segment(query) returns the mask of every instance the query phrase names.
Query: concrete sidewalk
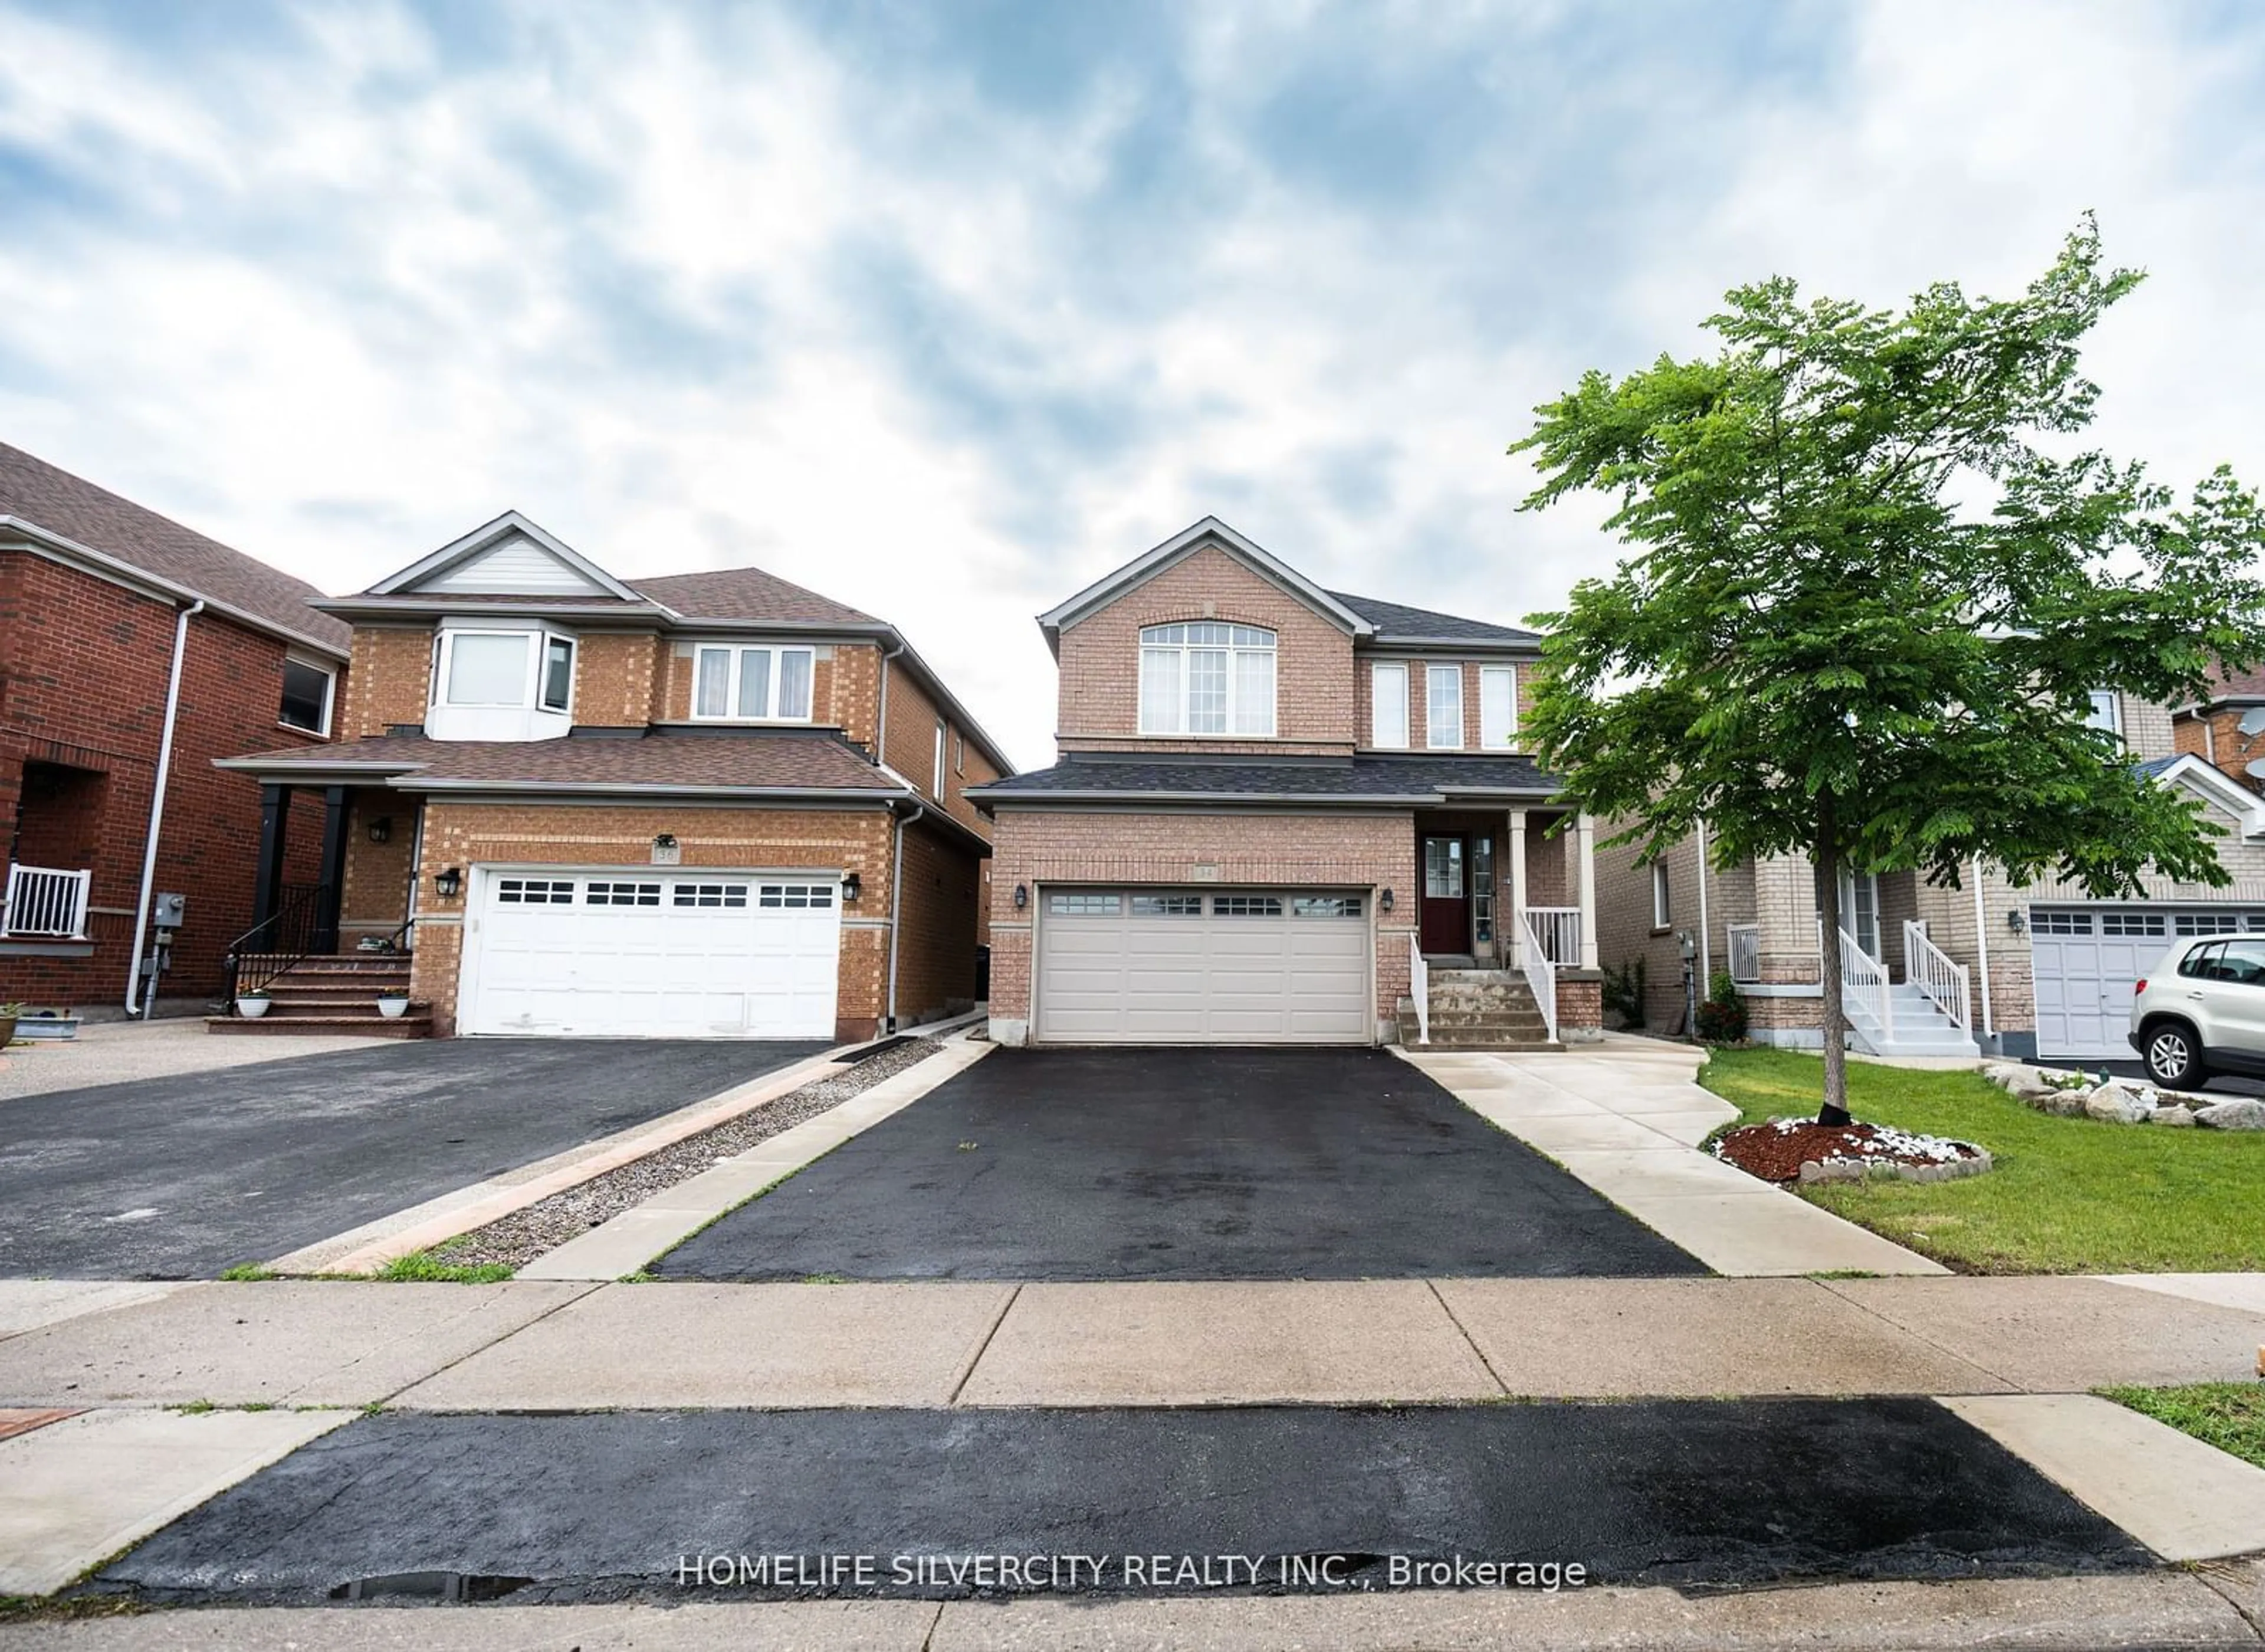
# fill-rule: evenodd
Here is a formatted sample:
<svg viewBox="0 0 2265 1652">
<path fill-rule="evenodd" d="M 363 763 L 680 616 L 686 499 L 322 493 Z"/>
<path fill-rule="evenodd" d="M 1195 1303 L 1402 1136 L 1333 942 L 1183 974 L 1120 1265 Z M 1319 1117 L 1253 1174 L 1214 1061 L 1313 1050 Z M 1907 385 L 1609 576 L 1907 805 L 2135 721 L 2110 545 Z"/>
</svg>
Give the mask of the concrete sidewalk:
<svg viewBox="0 0 2265 1652">
<path fill-rule="evenodd" d="M 1694 1082 L 1704 1052 L 1633 1038 L 1613 1037 L 1599 1045 L 1553 1055 L 1439 1052 L 1395 1045 L 1398 1053 L 1490 1123 L 1554 1160 L 1619 1206 L 1721 1274 L 1750 1277 L 1795 1276 L 1832 1272 L 1929 1276 L 1948 1272 L 1941 1265 L 1695 1149 L 1708 1133 L 1737 1117 L 1737 1110 Z"/>
</svg>

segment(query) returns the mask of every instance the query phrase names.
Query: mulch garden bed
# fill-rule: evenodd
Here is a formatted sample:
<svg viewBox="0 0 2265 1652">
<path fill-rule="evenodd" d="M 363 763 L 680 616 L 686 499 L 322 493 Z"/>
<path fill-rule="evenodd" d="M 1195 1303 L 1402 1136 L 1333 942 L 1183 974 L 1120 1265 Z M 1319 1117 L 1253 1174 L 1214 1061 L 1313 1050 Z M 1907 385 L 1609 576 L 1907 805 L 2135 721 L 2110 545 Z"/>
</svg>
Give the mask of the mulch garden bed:
<svg viewBox="0 0 2265 1652">
<path fill-rule="evenodd" d="M 1781 1184 L 1804 1181 L 1868 1179 L 1875 1176 L 1932 1181 L 1973 1174 L 1989 1168 L 1989 1154 L 1974 1144 L 1861 1123 L 1832 1127 L 1810 1120 L 1783 1119 L 1729 1132 L 1715 1142 L 1715 1155 L 1761 1179 Z"/>
</svg>

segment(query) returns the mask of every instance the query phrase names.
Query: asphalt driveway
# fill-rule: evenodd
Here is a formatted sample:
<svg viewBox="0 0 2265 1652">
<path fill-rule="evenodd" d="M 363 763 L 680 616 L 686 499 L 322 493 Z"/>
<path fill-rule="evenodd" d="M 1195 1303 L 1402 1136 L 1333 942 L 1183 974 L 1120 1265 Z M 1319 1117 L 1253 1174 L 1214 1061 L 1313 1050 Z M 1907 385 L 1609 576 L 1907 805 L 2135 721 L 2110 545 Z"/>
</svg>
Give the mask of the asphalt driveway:
<svg viewBox="0 0 2265 1652">
<path fill-rule="evenodd" d="M 1705 1273 L 1704 1267 L 1533 1150 L 1489 1124 L 1414 1068 L 1380 1049 L 1001 1051 L 716 1223 L 653 1266 L 665 1277 L 726 1280 L 958 1278 L 1023 1280 L 1395 1278 L 1451 1276 L 1663 1276 Z"/>
<path fill-rule="evenodd" d="M 165 1078 L 44 1094 L 0 1102 L 0 1277 L 207 1278 L 235 1264 L 270 1259 L 449 1190 L 662 1115 L 828 1047 L 813 1042 L 602 1041 L 577 1039 L 406 1042 Z"/>
</svg>

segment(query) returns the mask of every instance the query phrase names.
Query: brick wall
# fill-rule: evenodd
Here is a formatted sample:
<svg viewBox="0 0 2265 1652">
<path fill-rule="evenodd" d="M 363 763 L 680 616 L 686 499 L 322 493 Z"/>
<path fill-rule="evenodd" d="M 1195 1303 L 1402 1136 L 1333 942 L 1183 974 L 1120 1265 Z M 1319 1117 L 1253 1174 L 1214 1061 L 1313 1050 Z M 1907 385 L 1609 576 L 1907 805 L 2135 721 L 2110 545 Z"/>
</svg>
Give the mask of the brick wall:
<svg viewBox="0 0 2265 1652">
<path fill-rule="evenodd" d="M 1045 884 L 1252 884 L 1393 890 L 1396 909 L 1387 915 L 1371 907 L 1376 969 L 1376 1013 L 1380 1022 L 1390 1019 L 1408 991 L 1408 943 L 1416 922 L 1415 825 L 1409 811 L 1338 816 L 1301 816 L 1193 811 L 1180 813 L 1071 812 L 1001 808 L 999 814 L 992 879 L 992 1016 L 998 1020 L 1028 1022 L 1031 1004 L 1031 918 Z M 1031 890 L 1031 907 L 1016 911 L 1012 897 L 1018 884 Z"/>
<path fill-rule="evenodd" d="M 0 957 L 0 998 L 84 1008 L 120 1002 L 126 994 L 142 855 L 175 637 L 175 608 L 25 552 L 0 553 L 0 803 L 24 864 L 44 864 L 29 851 L 72 855 L 58 870 L 91 870 L 92 954 Z M 188 896 L 188 919 L 162 995 L 186 999 L 217 992 L 226 946 L 250 926 L 260 808 L 255 782 L 211 768 L 213 759 L 313 742 L 317 738 L 279 724 L 284 643 L 208 613 L 190 621 L 176 737 L 155 885 Z M 294 882 L 316 877 L 321 820 L 294 819 L 287 870 Z M 23 768 L 33 763 L 33 796 L 25 797 Z"/>
<path fill-rule="evenodd" d="M 678 837 L 683 868 L 822 868 L 859 874 L 862 892 L 855 906 L 844 906 L 836 1035 L 844 1039 L 873 1037 L 885 1011 L 887 939 L 892 833 L 885 811 L 816 811 L 431 803 L 426 807 L 419 882 L 413 993 L 433 1006 L 437 1028 L 445 1034 L 455 1030 L 463 910 L 471 884 L 454 900 L 442 900 L 433 885 L 439 870 L 486 862 L 574 867 L 645 865 L 653 837 L 666 831 Z"/>
<path fill-rule="evenodd" d="M 2247 708 L 2228 707 L 2207 713 L 2182 713 L 2173 724 L 2173 748 L 2176 753 L 2199 756 L 2249 791 L 2265 790 L 2265 783 L 2247 773 L 2248 763 L 2265 759 L 2265 734 L 2244 736 L 2238 726 Z"/>
<path fill-rule="evenodd" d="M 932 1020 L 972 1005 L 975 985 L 974 950 L 980 889 L 979 858 L 957 837 L 914 823 L 905 827 L 902 848 L 902 935 L 899 942 L 896 1002 L 899 1022 Z"/>
<path fill-rule="evenodd" d="M 350 950 L 361 934 L 389 934 L 404 921 L 407 913 L 408 887 L 414 863 L 418 803 L 414 798 L 389 791 L 363 790 L 356 791 L 350 811 L 349 832 L 341 895 L 341 950 Z M 369 841 L 370 825 L 381 819 L 387 822 L 387 841 L 382 845 Z"/>
<path fill-rule="evenodd" d="M 910 672 L 893 661 L 887 673 L 886 750 L 882 760 L 907 780 L 923 798 L 942 803 L 948 815 L 981 836 L 989 837 L 992 826 L 965 795 L 968 789 L 998 777 L 998 770 L 965 737 L 965 730 L 938 710 L 935 701 Z M 936 727 L 940 721 L 945 727 L 943 788 L 940 797 L 935 789 Z"/>
<path fill-rule="evenodd" d="M 1112 749 L 1350 753 L 1354 743 L 1352 647 L 1351 636 L 1303 602 L 1217 549 L 1206 546 L 1132 589 L 1060 634 L 1058 744 L 1063 751 Z M 1156 738 L 1139 735 L 1140 630 L 1147 625 L 1212 619 L 1264 627 L 1277 632 L 1276 737 L 1271 740 Z"/>
<path fill-rule="evenodd" d="M 357 626 L 352 640 L 353 662 L 344 698 L 344 714 L 333 722 L 340 738 L 348 739 L 382 734 L 392 724 L 422 725 L 426 714 L 431 685 L 433 628 Z"/>
<path fill-rule="evenodd" d="M 577 644 L 572 712 L 576 724 L 617 727 L 645 727 L 652 719 L 652 708 L 659 691 L 661 642 L 656 634 L 594 632 L 583 635 Z"/>
</svg>

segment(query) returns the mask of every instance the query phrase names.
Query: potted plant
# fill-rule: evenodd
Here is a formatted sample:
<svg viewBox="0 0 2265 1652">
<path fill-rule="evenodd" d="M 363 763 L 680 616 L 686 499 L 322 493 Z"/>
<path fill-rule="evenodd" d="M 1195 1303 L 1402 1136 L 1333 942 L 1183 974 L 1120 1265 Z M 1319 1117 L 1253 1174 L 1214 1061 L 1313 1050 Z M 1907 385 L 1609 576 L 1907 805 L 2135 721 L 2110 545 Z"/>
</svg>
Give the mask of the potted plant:
<svg viewBox="0 0 2265 1652">
<path fill-rule="evenodd" d="M 270 994 L 264 986 L 238 992 L 234 1001 L 238 1015 L 247 1019 L 256 1019 L 265 1015 L 270 1006 Z"/>
<path fill-rule="evenodd" d="M 404 1015 L 411 1002 L 406 991 L 388 990 L 381 993 L 377 1000 L 377 1007 L 382 1016 L 390 1019 L 397 1019 Z"/>
<path fill-rule="evenodd" d="M 23 1008 L 18 1002 L 0 1003 L 0 1049 L 4 1049 L 13 1040 L 18 1022 Z"/>
</svg>

